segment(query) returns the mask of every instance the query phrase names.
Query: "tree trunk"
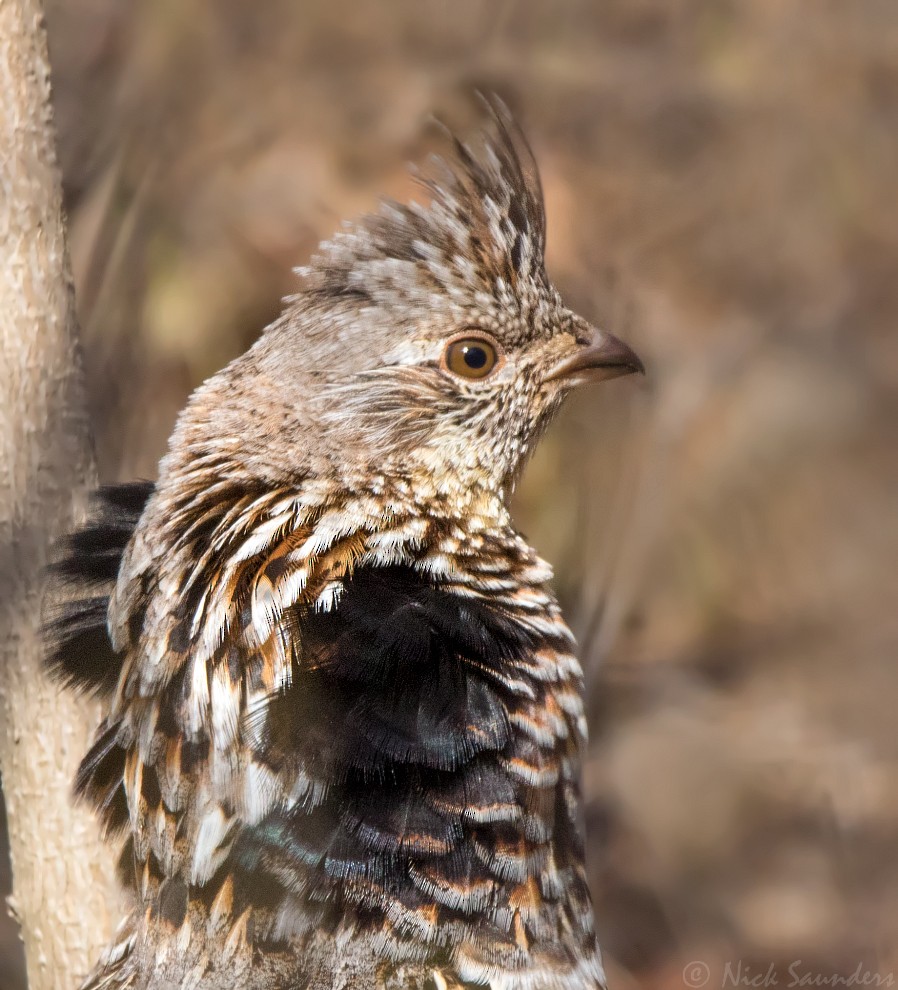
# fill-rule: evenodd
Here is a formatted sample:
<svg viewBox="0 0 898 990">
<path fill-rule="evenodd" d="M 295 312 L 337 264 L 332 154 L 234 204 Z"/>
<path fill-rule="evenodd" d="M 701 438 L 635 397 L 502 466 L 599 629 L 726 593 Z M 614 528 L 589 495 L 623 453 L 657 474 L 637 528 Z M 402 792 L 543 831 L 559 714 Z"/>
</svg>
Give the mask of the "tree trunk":
<svg viewBox="0 0 898 990">
<path fill-rule="evenodd" d="M 98 717 L 97 707 L 60 692 L 42 673 L 39 634 L 43 573 L 51 543 L 81 519 L 95 472 L 80 369 L 71 279 L 62 214 L 60 178 L 55 156 L 46 40 L 39 0 L 0 0 L 0 573 L 0 764 L 6 801 L 14 879 L 13 907 L 24 936 L 30 990 L 72 990 L 95 961 L 109 934 L 115 902 L 111 851 L 102 847 L 91 815 L 71 803 L 71 780 Z"/>
</svg>

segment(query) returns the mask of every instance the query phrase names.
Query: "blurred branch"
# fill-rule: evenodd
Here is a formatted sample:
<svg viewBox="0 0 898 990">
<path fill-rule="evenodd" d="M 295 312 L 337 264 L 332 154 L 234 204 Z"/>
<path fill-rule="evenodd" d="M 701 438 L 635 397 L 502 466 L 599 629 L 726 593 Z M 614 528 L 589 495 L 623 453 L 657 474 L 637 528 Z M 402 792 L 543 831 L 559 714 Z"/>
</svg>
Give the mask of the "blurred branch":
<svg viewBox="0 0 898 990">
<path fill-rule="evenodd" d="M 111 927 L 113 858 L 99 843 L 96 827 L 86 812 L 71 806 L 70 781 L 99 713 L 97 707 L 60 693 L 42 674 L 39 629 L 44 570 L 50 545 L 81 517 L 95 474 L 89 425 L 85 410 L 50 100 L 49 63 L 39 0 L 4 0 L 0 5 L 0 344 L 0 438 L 3 472 L 0 482 L 0 704 L 0 759 L 8 816 L 15 891 L 10 903 L 22 926 L 31 990 L 69 990 L 92 964 Z"/>
</svg>

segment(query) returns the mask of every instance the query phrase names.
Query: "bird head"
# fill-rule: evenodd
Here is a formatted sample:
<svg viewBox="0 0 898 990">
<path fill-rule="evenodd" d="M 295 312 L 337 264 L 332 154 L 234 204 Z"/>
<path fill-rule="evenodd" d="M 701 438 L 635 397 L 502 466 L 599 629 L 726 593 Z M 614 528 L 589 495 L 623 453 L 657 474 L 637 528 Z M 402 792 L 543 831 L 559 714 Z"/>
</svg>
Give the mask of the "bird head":
<svg viewBox="0 0 898 990">
<path fill-rule="evenodd" d="M 462 499 L 471 491 L 504 492 L 566 394 L 583 383 L 644 371 L 640 360 L 627 345 L 568 310 L 546 275 L 544 260 L 546 222 L 541 187 L 532 152 L 503 104 L 492 102 L 492 126 L 477 151 L 453 138 L 452 159 L 435 159 L 433 174 L 421 180 L 430 200 L 425 205 L 384 202 L 378 212 L 344 227 L 298 272 L 301 284 L 280 318 L 265 331 L 255 347 L 210 383 L 215 397 L 215 421 L 250 440 L 241 455 L 255 474 L 279 483 L 283 473 L 394 477 L 423 481 L 439 497 Z M 191 407 L 210 405 L 201 389 Z"/>
</svg>

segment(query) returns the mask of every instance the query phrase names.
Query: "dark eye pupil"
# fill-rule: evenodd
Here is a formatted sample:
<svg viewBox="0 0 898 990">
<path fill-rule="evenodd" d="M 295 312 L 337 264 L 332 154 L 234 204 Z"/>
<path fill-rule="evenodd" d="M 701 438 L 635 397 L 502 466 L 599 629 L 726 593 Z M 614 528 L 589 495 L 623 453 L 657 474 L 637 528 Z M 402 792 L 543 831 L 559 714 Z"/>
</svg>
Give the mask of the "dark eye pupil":
<svg viewBox="0 0 898 990">
<path fill-rule="evenodd" d="M 488 340 L 481 340 L 476 337 L 466 337 L 451 341 L 444 352 L 443 361 L 444 369 L 469 380 L 477 380 L 487 377 L 498 363 L 499 357 L 496 347 Z"/>
<path fill-rule="evenodd" d="M 478 370 L 484 367 L 488 360 L 488 356 L 484 348 L 474 345 L 470 345 L 465 347 L 463 354 L 463 358 L 466 365 L 473 370 Z"/>
</svg>

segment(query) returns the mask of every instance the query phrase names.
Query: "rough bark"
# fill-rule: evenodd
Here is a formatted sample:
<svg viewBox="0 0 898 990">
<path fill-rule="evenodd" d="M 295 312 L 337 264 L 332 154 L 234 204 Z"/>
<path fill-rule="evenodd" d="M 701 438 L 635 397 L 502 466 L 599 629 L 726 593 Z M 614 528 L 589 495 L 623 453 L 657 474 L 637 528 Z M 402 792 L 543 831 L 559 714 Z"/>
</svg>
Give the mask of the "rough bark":
<svg viewBox="0 0 898 990">
<path fill-rule="evenodd" d="M 91 815 L 71 803 L 71 780 L 98 714 L 96 707 L 59 691 L 42 673 L 39 634 L 43 573 L 51 543 L 82 516 L 95 471 L 81 379 L 71 281 L 62 214 L 60 178 L 55 156 L 46 40 L 39 0 L 0 0 L 0 571 L 0 762 L 7 807 L 14 878 L 14 910 L 23 928 L 30 990 L 71 990 L 91 966 L 110 931 L 115 903 L 110 850 L 102 848 Z"/>
</svg>

